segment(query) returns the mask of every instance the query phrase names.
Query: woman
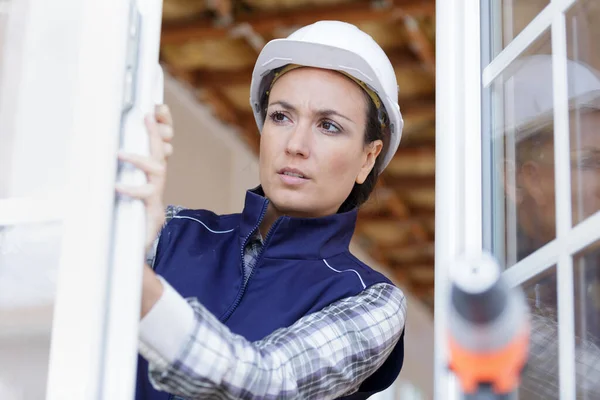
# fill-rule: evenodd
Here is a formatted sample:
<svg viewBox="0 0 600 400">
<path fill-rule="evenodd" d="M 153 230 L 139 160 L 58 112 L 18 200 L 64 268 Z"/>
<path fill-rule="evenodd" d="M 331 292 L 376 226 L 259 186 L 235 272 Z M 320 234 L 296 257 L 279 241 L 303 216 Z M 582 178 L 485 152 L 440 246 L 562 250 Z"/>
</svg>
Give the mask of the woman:
<svg viewBox="0 0 600 400">
<path fill-rule="evenodd" d="M 399 374 L 403 360 L 403 342 L 406 307 L 403 293 L 384 277 L 351 255 L 348 248 L 355 226 L 358 206 L 368 199 L 378 176 L 397 150 L 403 123 L 397 102 L 397 85 L 392 65 L 380 47 L 367 35 L 352 25 L 328 20 L 304 27 L 286 39 L 275 40 L 266 45 L 258 58 L 252 80 L 250 99 L 261 134 L 260 155 L 260 187 L 247 192 L 244 210 L 238 215 L 216 215 L 210 211 L 169 208 L 170 219 L 160 231 L 164 218 L 161 196 L 164 184 L 165 159 L 170 153 L 171 122 L 167 113 L 157 113 L 158 126 L 148 122 L 152 151 L 151 158 L 123 154 L 120 158 L 146 171 L 150 182 L 142 188 L 118 187 L 119 192 L 146 201 L 150 222 L 148 246 L 161 230 L 153 259 L 144 267 L 140 359 L 137 399 L 210 398 L 300 399 L 365 398 L 388 387 Z"/>
</svg>

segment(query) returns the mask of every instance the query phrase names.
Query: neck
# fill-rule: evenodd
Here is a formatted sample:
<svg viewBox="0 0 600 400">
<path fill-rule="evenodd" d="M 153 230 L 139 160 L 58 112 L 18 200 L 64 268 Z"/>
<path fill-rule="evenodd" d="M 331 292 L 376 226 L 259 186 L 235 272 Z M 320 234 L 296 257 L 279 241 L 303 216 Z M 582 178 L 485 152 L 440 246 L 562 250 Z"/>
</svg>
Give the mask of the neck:
<svg viewBox="0 0 600 400">
<path fill-rule="evenodd" d="M 280 213 L 272 203 L 273 202 L 269 202 L 265 215 L 261 223 L 259 229 L 262 237 L 264 241 L 270 229 L 275 222 L 279 217 L 284 214 Z"/>
</svg>

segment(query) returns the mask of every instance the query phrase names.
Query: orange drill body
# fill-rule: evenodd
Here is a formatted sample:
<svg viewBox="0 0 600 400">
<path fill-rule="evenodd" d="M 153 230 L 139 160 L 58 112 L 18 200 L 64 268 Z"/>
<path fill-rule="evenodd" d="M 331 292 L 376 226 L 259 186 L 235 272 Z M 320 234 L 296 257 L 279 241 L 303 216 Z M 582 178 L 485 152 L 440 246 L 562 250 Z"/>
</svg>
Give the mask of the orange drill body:
<svg viewBox="0 0 600 400">
<path fill-rule="evenodd" d="M 529 349 L 530 328 L 527 308 L 524 296 L 520 289 L 510 289 L 504 281 L 497 263 L 490 256 L 484 255 L 474 259 L 460 261 L 454 265 L 451 274 L 450 318 L 447 339 L 449 358 L 449 367 L 457 377 L 462 394 L 475 399 L 480 391 L 489 390 L 500 398 L 515 392 L 518 388 L 521 373 L 526 363 Z M 490 398 L 486 391 L 486 399 Z"/>
</svg>

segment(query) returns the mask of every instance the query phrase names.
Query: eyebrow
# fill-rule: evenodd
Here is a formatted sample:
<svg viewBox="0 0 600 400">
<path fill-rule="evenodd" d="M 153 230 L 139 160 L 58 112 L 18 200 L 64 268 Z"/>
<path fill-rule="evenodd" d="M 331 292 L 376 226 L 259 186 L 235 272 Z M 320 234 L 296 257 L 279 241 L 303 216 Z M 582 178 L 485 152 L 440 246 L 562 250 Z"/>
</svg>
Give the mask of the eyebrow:
<svg viewBox="0 0 600 400">
<path fill-rule="evenodd" d="M 323 109 L 321 110 L 317 110 L 317 113 L 322 116 L 330 116 L 334 115 L 345 119 L 353 123 L 356 123 L 352 119 L 332 109 Z M 275 101 L 271 103 L 269 103 L 268 107 L 275 105 L 279 105 L 285 109 L 293 112 L 297 111 L 296 107 L 289 103 L 280 99 L 279 101 Z"/>
</svg>

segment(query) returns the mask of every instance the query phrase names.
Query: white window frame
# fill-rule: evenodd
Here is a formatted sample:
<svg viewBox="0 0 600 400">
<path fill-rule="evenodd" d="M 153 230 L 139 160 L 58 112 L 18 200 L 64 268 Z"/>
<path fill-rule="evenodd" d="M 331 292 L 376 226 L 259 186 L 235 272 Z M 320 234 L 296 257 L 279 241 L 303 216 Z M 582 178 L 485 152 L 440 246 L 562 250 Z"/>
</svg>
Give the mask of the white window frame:
<svg viewBox="0 0 600 400">
<path fill-rule="evenodd" d="M 447 266 L 459 252 L 481 250 L 483 237 L 490 234 L 490 218 L 482 220 L 482 171 L 488 167 L 482 164 L 481 119 L 482 111 L 481 88 L 486 88 L 529 46 L 550 28 L 552 36 L 554 115 L 557 235 L 555 239 L 506 271 L 504 275 L 513 286 L 520 285 L 537 274 L 553 266 L 557 265 L 559 332 L 559 378 L 561 399 L 575 399 L 574 310 L 573 285 L 573 254 L 600 239 L 600 211 L 574 227 L 571 226 L 571 213 L 569 151 L 569 122 L 567 96 L 567 40 L 565 24 L 565 13 L 577 0 L 553 0 L 485 67 L 481 68 L 481 20 L 480 7 L 487 2 L 474 0 L 445 0 L 437 3 L 437 52 L 436 121 L 436 238 L 435 327 L 436 331 L 435 372 L 435 399 L 446 399 L 457 394 L 457 386 L 453 376 L 447 371 L 445 334 L 447 310 Z"/>
<path fill-rule="evenodd" d="M 481 164 L 481 146 L 480 129 L 481 125 L 480 40 L 480 6 L 478 0 L 445 0 L 436 2 L 436 64 L 436 216 L 435 229 L 436 233 L 435 254 L 435 311 L 434 394 L 436 399 L 458 399 L 456 380 L 447 370 L 446 319 L 448 312 L 448 264 L 461 253 L 480 250 L 482 241 Z"/>
<path fill-rule="evenodd" d="M 128 37 L 130 25 L 130 2 L 121 0 L 29 0 L 14 2 L 16 12 L 25 17 L 26 23 L 16 22 L 7 29 L 7 41 L 18 29 L 23 45 L 30 50 L 4 61 L 15 65 L 41 65 L 35 71 L 36 85 L 24 85 L 11 88 L 25 98 L 48 93 L 45 83 L 57 79 L 72 82 L 61 95 L 75 99 L 71 123 L 66 126 L 45 126 L 44 131 L 50 135 L 59 129 L 70 131 L 69 173 L 67 187 L 59 195 L 48 198 L 14 198 L 0 199 L 0 225 L 15 225 L 29 223 L 61 222 L 63 234 L 52 325 L 43 327 L 47 334 L 52 334 L 46 394 L 47 400 L 80 399 L 132 399 L 135 389 L 139 314 L 143 252 L 139 252 L 139 263 L 112 269 L 114 252 L 114 226 L 115 181 L 124 92 Z M 37 40 L 44 35 L 52 35 L 58 44 L 65 33 L 76 40 L 65 45 L 74 54 L 76 75 L 51 76 L 44 67 L 43 52 L 35 51 Z M 22 128 L 19 118 L 36 118 L 41 111 L 22 102 L 16 106 L 20 112 L 8 124 L 17 136 Z M 64 113 L 63 103 L 48 101 L 45 106 L 59 113 Z M 152 2 L 143 0 L 139 3 L 144 7 Z M 145 101 L 146 108 L 156 97 Z M 141 225 L 138 236 L 145 236 Z M 138 125 L 143 127 L 142 114 Z M 59 15 L 61 26 L 57 27 Z"/>
</svg>

